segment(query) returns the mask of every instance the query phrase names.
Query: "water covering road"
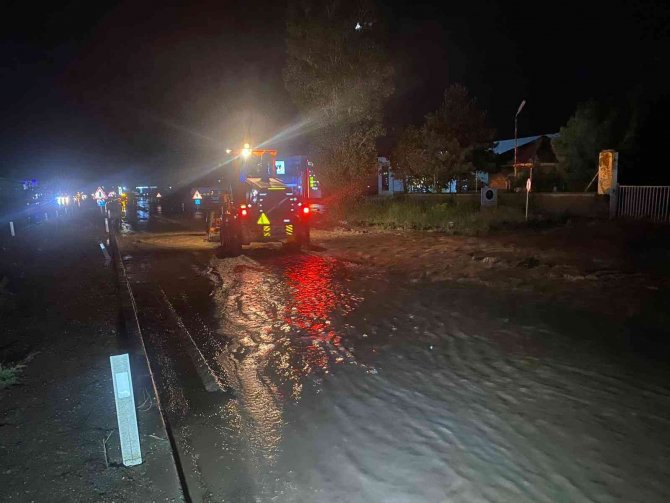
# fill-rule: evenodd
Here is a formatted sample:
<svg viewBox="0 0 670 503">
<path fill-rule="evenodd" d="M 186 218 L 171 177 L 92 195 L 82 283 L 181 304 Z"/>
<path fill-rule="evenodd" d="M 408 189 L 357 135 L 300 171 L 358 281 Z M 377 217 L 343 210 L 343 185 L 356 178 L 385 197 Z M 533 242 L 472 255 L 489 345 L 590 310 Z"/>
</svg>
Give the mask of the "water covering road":
<svg viewBox="0 0 670 503">
<path fill-rule="evenodd" d="M 199 233 L 184 230 L 173 219 L 144 215 L 127 229 L 123 257 L 140 310 L 140 320 L 152 363 L 157 370 L 161 397 L 177 439 L 194 501 L 352 502 L 535 501 L 668 501 L 670 497 L 670 373 L 664 363 L 622 353 L 605 342 L 620 329 L 603 320 L 542 303 L 537 299 L 508 296 L 474 287 L 444 283 L 411 283 L 402 277 L 387 277 L 371 265 L 332 259 L 325 251 L 301 253 L 255 247 L 236 259 L 218 258 Z"/>
</svg>

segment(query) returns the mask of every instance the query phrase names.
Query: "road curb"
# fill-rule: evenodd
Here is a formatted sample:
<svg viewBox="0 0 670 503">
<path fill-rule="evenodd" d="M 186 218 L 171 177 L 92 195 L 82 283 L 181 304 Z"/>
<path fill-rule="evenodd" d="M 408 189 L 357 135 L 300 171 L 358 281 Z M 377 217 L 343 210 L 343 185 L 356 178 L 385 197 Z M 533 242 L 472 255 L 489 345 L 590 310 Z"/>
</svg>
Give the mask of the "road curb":
<svg viewBox="0 0 670 503">
<path fill-rule="evenodd" d="M 130 283 L 128 279 L 118 245 L 116 232 L 112 231 L 109 236 L 109 244 L 112 255 L 112 260 L 116 275 L 120 305 L 120 312 L 125 330 L 125 336 L 130 344 L 136 346 L 142 356 L 139 360 L 143 362 L 144 370 L 150 381 L 153 390 L 154 398 L 159 414 L 158 414 L 165 436 L 169 441 L 172 458 L 172 468 L 178 481 L 181 500 L 187 503 L 192 503 L 189 493 L 179 454 L 169 421 L 162 407 L 154 374 L 151 367 L 137 313 L 137 307 Z"/>
</svg>

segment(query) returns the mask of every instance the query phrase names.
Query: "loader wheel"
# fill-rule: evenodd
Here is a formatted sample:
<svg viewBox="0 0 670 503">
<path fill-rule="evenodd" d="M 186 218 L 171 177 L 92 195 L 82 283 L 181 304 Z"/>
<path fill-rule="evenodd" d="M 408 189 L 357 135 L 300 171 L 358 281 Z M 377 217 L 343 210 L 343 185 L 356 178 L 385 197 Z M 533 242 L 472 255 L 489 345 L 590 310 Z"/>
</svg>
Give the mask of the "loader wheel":
<svg viewBox="0 0 670 503">
<path fill-rule="evenodd" d="M 233 257 L 239 256 L 242 252 L 242 246 L 240 237 L 230 228 L 222 227 L 221 230 L 221 250 L 224 256 Z"/>
<path fill-rule="evenodd" d="M 298 231 L 296 237 L 296 242 L 299 247 L 305 248 L 309 248 L 310 244 L 310 227 L 307 225 L 303 225 L 298 228 Z"/>
</svg>

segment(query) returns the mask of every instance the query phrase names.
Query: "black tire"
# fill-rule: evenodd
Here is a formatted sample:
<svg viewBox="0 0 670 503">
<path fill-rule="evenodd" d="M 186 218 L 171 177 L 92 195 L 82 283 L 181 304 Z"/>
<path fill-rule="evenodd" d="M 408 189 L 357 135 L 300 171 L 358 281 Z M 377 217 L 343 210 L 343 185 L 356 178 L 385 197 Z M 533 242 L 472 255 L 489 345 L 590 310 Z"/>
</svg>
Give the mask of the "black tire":
<svg viewBox="0 0 670 503">
<path fill-rule="evenodd" d="M 299 252 L 301 249 L 301 244 L 297 237 L 296 238 L 296 239 L 292 241 L 288 241 L 284 243 L 284 247 L 287 251 L 292 252 Z"/>
<path fill-rule="evenodd" d="M 309 225 L 305 225 L 303 231 L 303 246 L 308 247 L 308 249 L 311 244 L 310 226 Z"/>
<path fill-rule="evenodd" d="M 310 229 L 309 225 L 300 225 L 297 232 L 297 237 L 296 242 L 299 248 L 309 248 L 310 244 Z"/>
<path fill-rule="evenodd" d="M 241 240 L 239 236 L 234 236 L 234 237 L 231 244 L 231 256 L 236 257 L 241 255 L 242 253 L 242 245 Z"/>
<path fill-rule="evenodd" d="M 221 231 L 221 250 L 224 256 L 235 257 L 241 255 L 242 251 L 242 246 L 240 237 L 232 229 L 222 226 Z"/>
</svg>

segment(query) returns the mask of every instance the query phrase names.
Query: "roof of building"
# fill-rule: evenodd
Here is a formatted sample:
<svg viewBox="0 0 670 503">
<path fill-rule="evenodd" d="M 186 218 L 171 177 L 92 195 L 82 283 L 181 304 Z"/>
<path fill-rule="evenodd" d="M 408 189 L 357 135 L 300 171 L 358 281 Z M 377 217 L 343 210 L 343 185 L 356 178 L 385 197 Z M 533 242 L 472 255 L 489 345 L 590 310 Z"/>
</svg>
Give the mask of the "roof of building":
<svg viewBox="0 0 670 503">
<path fill-rule="evenodd" d="M 508 139 L 504 140 L 500 140 L 496 141 L 494 146 L 493 151 L 496 155 L 499 155 L 512 150 L 515 148 L 515 139 Z M 545 136 L 551 139 L 558 137 L 560 133 L 552 133 L 550 134 L 538 135 L 520 138 L 516 139 L 517 147 L 520 147 L 527 144 L 535 141 L 543 136 Z"/>
</svg>

